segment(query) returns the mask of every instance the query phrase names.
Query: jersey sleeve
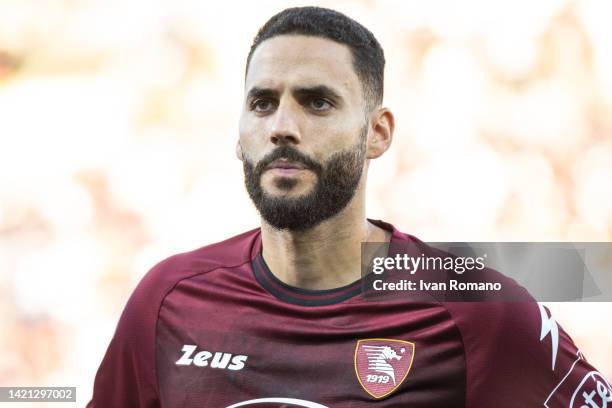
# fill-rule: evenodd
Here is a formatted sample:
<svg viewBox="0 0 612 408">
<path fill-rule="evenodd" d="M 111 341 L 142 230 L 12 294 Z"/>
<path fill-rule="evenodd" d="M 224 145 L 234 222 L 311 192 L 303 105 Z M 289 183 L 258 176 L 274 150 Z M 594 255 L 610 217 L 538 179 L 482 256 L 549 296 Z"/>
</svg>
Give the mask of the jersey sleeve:
<svg viewBox="0 0 612 408">
<path fill-rule="evenodd" d="M 545 305 L 535 302 L 512 302 L 457 304 L 449 306 L 463 337 L 466 361 L 467 381 L 466 397 L 467 407 L 496 406 L 501 407 L 590 408 L 606 407 L 612 400 L 612 390 L 609 383 L 586 359 L 578 349 L 570 337 L 554 319 Z"/>
<path fill-rule="evenodd" d="M 590 408 L 602 408 L 612 404 L 612 389 L 607 379 L 589 363 L 567 333 L 556 322 L 547 308 L 543 304 L 537 303 L 540 314 L 540 344 L 544 343 L 544 355 L 550 355 L 550 359 L 553 382 L 554 387 L 547 396 L 543 406 L 549 408 L 563 407 Z"/>
<path fill-rule="evenodd" d="M 160 408 L 157 383 L 155 346 L 156 342 L 156 325 L 159 308 L 165 292 L 163 281 L 159 278 L 163 273 L 163 262 L 155 267 L 146 275 L 133 292 L 126 305 L 120 318 L 115 332 L 96 375 L 94 383 L 93 396 L 86 408 L 106 408 L 110 407 L 123 408 Z"/>
</svg>

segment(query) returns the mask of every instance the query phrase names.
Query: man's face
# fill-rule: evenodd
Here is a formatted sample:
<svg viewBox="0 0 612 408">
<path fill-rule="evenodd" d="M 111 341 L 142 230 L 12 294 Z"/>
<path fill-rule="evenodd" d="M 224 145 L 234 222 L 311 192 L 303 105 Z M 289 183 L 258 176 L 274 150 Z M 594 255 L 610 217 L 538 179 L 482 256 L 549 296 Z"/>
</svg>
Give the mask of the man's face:
<svg viewBox="0 0 612 408">
<path fill-rule="evenodd" d="M 263 218 L 271 225 L 279 229 L 302 230 L 309 228 L 338 213 L 349 203 L 359 185 L 365 162 L 365 143 L 368 129 L 361 85 L 352 65 L 349 47 L 327 39 L 309 36 L 281 35 L 262 42 L 252 56 L 246 79 L 246 96 L 241 117 L 238 153 L 243 162 L 247 190 Z"/>
</svg>

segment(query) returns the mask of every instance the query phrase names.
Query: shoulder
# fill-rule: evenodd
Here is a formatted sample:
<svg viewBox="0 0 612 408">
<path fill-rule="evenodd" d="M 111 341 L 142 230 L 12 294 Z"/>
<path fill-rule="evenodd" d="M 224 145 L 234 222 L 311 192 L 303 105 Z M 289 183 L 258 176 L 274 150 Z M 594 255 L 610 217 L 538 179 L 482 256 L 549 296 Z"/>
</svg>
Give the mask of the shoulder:
<svg viewBox="0 0 612 408">
<path fill-rule="evenodd" d="M 121 314 L 113 337 L 96 376 L 92 406 L 154 406 L 158 396 L 156 381 L 156 331 L 158 315 L 164 298 L 181 280 L 222 267 L 236 266 L 249 260 L 254 245 L 259 235 L 256 229 L 226 240 L 188 252 L 171 256 L 157 264 L 144 276 L 131 295 Z"/>
<path fill-rule="evenodd" d="M 492 401 L 505 401 L 513 406 L 538 406 L 551 407 L 572 406 L 571 401 L 579 400 L 586 405 L 583 395 L 595 395 L 595 400 L 601 403 L 612 394 L 609 383 L 586 359 L 570 337 L 557 322 L 548 308 L 539 302 L 515 302 L 477 303 L 450 303 L 446 305 L 463 337 L 466 363 L 468 400 L 475 406 L 489 406 Z"/>
<path fill-rule="evenodd" d="M 433 299 L 436 304 L 446 309 L 461 338 L 465 358 L 467 407 L 491 406 L 506 407 L 524 406 L 565 407 L 591 404 L 593 401 L 601 406 L 610 401 L 612 389 L 607 381 L 584 357 L 571 338 L 556 321 L 548 308 L 531 297 L 527 291 L 513 280 L 492 269 L 485 268 L 478 273 L 470 275 L 478 281 L 503 281 L 505 293 L 500 297 L 485 297 L 479 301 L 453 301 Z M 446 256 L 447 254 L 411 236 L 394 230 L 394 237 L 416 249 L 415 253 L 430 256 Z"/>
<path fill-rule="evenodd" d="M 179 282 L 199 274 L 207 273 L 218 268 L 237 266 L 250 261 L 253 256 L 252 252 L 255 242 L 259 236 L 259 229 L 254 229 L 220 242 L 209 245 L 191 251 L 173 255 L 161 261 L 148 271 L 137 286 L 128 302 L 128 306 L 137 307 L 142 301 L 150 308 L 152 304 L 159 304 L 168 292 L 172 290 Z"/>
<path fill-rule="evenodd" d="M 446 243 L 428 244 L 409 234 L 398 233 L 394 242 L 396 246 L 394 250 L 411 255 L 421 261 L 419 269 L 413 272 L 415 277 L 422 281 L 444 283 L 444 290 L 440 292 L 429 291 L 430 295 L 438 302 L 452 301 L 485 302 L 534 302 L 533 298 L 524 287 L 505 274 L 486 266 L 486 253 L 483 257 L 482 250 L 471 244 L 458 242 L 454 243 Z"/>
</svg>

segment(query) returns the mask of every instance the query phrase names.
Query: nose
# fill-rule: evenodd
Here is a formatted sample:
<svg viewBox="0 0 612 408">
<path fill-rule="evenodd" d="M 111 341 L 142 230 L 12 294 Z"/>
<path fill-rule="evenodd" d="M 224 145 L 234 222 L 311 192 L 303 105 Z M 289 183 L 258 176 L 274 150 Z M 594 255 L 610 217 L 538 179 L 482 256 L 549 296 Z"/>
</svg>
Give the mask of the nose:
<svg viewBox="0 0 612 408">
<path fill-rule="evenodd" d="M 270 131 L 270 140 L 274 145 L 293 144 L 300 144 L 301 138 L 298 121 L 298 117 L 299 113 L 295 107 L 289 102 L 285 103 L 281 103 L 274 113 L 272 124 Z"/>
</svg>

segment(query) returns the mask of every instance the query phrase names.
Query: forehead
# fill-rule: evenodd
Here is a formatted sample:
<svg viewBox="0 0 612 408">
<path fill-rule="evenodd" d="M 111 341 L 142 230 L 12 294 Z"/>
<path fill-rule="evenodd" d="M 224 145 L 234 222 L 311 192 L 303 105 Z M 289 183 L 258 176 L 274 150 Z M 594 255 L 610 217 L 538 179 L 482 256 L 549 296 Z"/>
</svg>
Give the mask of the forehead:
<svg viewBox="0 0 612 408">
<path fill-rule="evenodd" d="M 247 90 L 255 86 L 275 89 L 294 86 L 307 86 L 326 85 L 332 87 L 342 93 L 348 98 L 358 98 L 361 92 L 359 79 L 355 72 L 349 47 L 328 39 L 310 36 L 298 35 L 279 35 L 262 42 L 253 53 L 247 74 L 245 86 Z"/>
</svg>

